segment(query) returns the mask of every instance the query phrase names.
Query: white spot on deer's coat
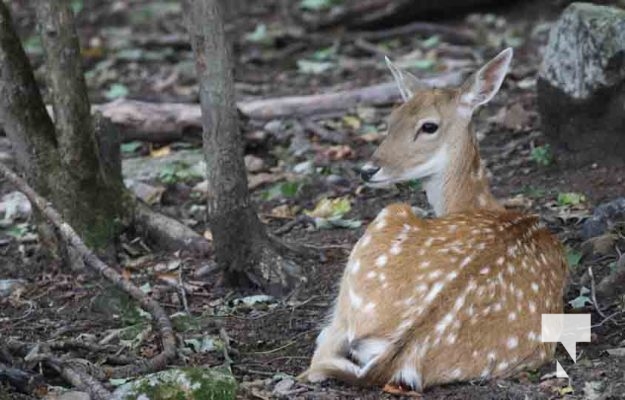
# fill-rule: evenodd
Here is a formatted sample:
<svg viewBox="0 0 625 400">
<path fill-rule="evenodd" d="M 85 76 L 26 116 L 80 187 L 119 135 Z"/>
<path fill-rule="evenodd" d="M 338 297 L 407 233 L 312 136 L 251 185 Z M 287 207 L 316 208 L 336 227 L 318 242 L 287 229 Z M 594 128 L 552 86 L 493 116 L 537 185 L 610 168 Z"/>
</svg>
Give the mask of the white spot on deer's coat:
<svg viewBox="0 0 625 400">
<path fill-rule="evenodd" d="M 507 342 L 507 346 L 509 349 L 513 349 L 517 347 L 518 345 L 518 341 L 517 337 L 513 336 L 512 336 L 508 338 Z"/>
<path fill-rule="evenodd" d="M 427 269 L 430 266 L 431 262 L 429 261 L 424 261 L 420 263 L 419 268 L 423 269 Z"/>
<path fill-rule="evenodd" d="M 497 369 L 498 371 L 502 371 L 506 369 L 508 366 L 509 365 L 508 362 L 502 362 L 498 364 Z"/>
<path fill-rule="evenodd" d="M 465 267 L 471 262 L 472 258 L 471 256 L 466 256 L 462 261 L 460 265 L 460 268 L 464 268 Z"/>
<path fill-rule="evenodd" d="M 433 286 L 432 288 L 424 299 L 426 303 L 430 303 L 438 294 L 442 289 L 444 286 L 441 282 L 436 282 Z"/>
<path fill-rule="evenodd" d="M 402 250 L 400 245 L 398 244 L 400 243 L 394 243 L 390 250 L 390 253 L 394 255 L 398 255 L 401 251 Z"/>
<path fill-rule="evenodd" d="M 505 261 L 504 257 L 499 257 L 496 262 L 499 266 L 503 265 Z"/>
<path fill-rule="evenodd" d="M 531 285 L 531 287 L 534 292 L 538 292 L 539 286 L 537 283 L 533 282 Z"/>
<path fill-rule="evenodd" d="M 432 279 L 436 279 L 442 275 L 440 274 L 442 274 L 440 270 L 434 270 L 428 274 L 428 278 L 434 280 Z"/>
<path fill-rule="evenodd" d="M 381 254 L 376 260 L 376 265 L 379 267 L 383 267 L 387 264 L 388 258 L 389 257 L 385 254 Z"/>
<path fill-rule="evenodd" d="M 508 316 L 508 319 L 511 321 L 513 321 L 517 319 L 517 314 L 514 312 L 510 312 Z"/>
<path fill-rule="evenodd" d="M 489 273 L 490 271 L 491 270 L 487 267 L 482 268 L 479 272 L 481 272 L 479 273 L 485 275 Z"/>
<path fill-rule="evenodd" d="M 370 302 L 366 304 L 364 308 L 364 311 L 368 313 L 372 312 L 374 310 L 376 306 L 376 304 L 372 302 Z"/>
<path fill-rule="evenodd" d="M 536 311 L 536 306 L 534 302 L 533 301 L 529 301 L 529 306 L 530 312 L 535 313 Z"/>
<path fill-rule="evenodd" d="M 363 299 L 359 296 L 350 288 L 349 291 L 349 296 L 351 304 L 354 308 L 358 308 L 362 305 L 363 301 Z"/>
<path fill-rule="evenodd" d="M 367 273 L 366 278 L 368 279 L 372 279 L 376 277 L 377 273 L 375 271 L 371 271 Z"/>
</svg>

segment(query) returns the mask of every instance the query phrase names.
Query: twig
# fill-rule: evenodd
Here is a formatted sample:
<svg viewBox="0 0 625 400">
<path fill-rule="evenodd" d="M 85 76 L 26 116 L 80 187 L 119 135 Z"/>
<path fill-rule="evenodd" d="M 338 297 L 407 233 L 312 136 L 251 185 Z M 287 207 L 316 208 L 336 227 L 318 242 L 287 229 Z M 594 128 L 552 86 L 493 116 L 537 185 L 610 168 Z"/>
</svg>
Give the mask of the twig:
<svg viewBox="0 0 625 400">
<path fill-rule="evenodd" d="M 427 35 L 440 35 L 444 40 L 460 44 L 473 44 L 477 41 L 475 33 L 469 30 L 460 28 L 456 28 L 440 24 L 424 22 L 414 22 L 409 24 L 384 30 L 357 33 L 356 36 L 363 39 L 375 41 L 378 40 L 384 40 L 395 37 L 400 36 L 416 34 Z"/>
<path fill-rule="evenodd" d="M 182 266 L 178 269 L 178 288 L 180 292 L 181 301 L 183 305 L 184 310 L 187 315 L 190 315 L 190 313 L 187 300 L 186 292 L 183 281 L 182 272 L 183 269 Z"/>
<path fill-rule="evenodd" d="M 589 266 L 588 269 L 589 276 L 591 281 L 591 298 L 594 306 L 596 310 L 601 317 L 605 319 L 607 318 L 605 314 L 601 311 L 599 303 L 597 301 L 596 294 L 595 281 L 593 272 L 592 267 Z"/>
<path fill-rule="evenodd" d="M 25 394 L 34 395 L 38 397 L 43 397 L 47 391 L 47 386 L 44 382 L 42 376 L 37 374 L 8 366 L 0 362 L 0 382 L 4 382 L 8 383 L 20 392 Z"/>
<path fill-rule="evenodd" d="M 101 274 L 123 291 L 127 293 L 140 304 L 142 308 L 151 314 L 162 341 L 163 351 L 152 359 L 144 360 L 132 365 L 116 368 L 105 368 L 106 374 L 111 377 L 124 377 L 142 374 L 164 368 L 176 355 L 176 341 L 171 322 L 167 314 L 157 302 L 147 296 L 137 287 L 99 259 L 85 244 L 72 227 L 64 221 L 62 217 L 44 198 L 39 195 L 21 178 L 8 168 L 5 164 L 0 162 L 0 172 L 20 191 L 24 194 L 57 229 L 64 238 L 76 251 L 82 258 L 85 264 Z"/>
<path fill-rule="evenodd" d="M 220 338 L 222 339 L 223 343 L 223 353 L 225 361 L 226 366 L 229 368 L 231 367 L 233 363 L 231 358 L 229 354 L 230 350 L 230 338 L 227 333 L 224 327 L 223 329 L 223 326 L 220 330 Z"/>
<path fill-rule="evenodd" d="M 298 225 L 311 223 L 314 220 L 310 217 L 305 215 L 299 215 L 294 219 L 290 221 L 274 231 L 273 234 L 277 236 L 283 235 L 289 232 Z"/>
<path fill-rule="evenodd" d="M 53 368 L 68 382 L 78 389 L 88 392 L 91 396 L 93 398 L 97 400 L 107 400 L 111 398 L 111 394 L 108 390 L 104 388 L 100 382 L 81 370 L 72 368 L 64 361 L 55 357 L 46 357 L 48 358 L 44 361 Z"/>
</svg>

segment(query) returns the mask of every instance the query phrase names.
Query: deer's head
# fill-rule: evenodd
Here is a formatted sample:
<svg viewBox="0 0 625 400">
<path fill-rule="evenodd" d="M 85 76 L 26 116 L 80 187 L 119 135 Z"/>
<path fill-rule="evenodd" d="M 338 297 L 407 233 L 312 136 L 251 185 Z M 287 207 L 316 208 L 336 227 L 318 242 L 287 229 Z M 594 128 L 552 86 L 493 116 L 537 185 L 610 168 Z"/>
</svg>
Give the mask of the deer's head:
<svg viewBox="0 0 625 400">
<path fill-rule="evenodd" d="M 394 110 L 389 119 L 387 135 L 373 155 L 370 161 L 361 169 L 361 176 L 368 183 L 381 186 L 414 179 L 425 179 L 442 173 L 457 156 L 452 150 L 472 139 L 469 124 L 476 108 L 490 101 L 500 88 L 509 66 L 512 56 L 512 50 L 508 48 L 496 56 L 457 88 L 435 89 L 424 87 L 414 75 L 397 67 L 387 58 L 387 63 L 396 82 L 404 102 L 401 106 Z"/>
</svg>

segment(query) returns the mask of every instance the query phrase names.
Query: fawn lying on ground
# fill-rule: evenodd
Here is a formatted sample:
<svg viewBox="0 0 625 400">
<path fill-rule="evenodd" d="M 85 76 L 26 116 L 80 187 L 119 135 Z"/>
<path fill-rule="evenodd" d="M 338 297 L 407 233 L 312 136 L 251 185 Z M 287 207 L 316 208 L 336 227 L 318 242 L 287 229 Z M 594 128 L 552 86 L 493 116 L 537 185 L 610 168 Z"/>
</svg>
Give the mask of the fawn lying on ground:
<svg viewBox="0 0 625 400">
<path fill-rule="evenodd" d="M 505 377 L 527 367 L 537 367 L 553 357 L 555 344 L 541 342 L 541 313 L 563 313 L 563 292 L 568 271 L 560 242 L 540 225 L 536 217 L 505 210 L 492 196 L 480 159 L 475 135 L 471 127 L 471 117 L 477 107 L 489 101 L 499 90 L 513 54 L 508 48 L 484 66 L 457 89 L 423 89 L 415 77 L 388 62 L 405 103 L 391 114 L 387 135 L 362 172 L 363 179 L 373 184 L 387 184 L 421 178 L 427 197 L 438 216 L 432 220 L 416 217 L 408 204 L 394 204 L 382 210 L 352 251 L 342 279 L 338 299 L 329 325 L 320 333 L 310 367 L 300 378 L 313 381 L 335 378 L 363 385 L 386 385 L 389 390 L 399 387 L 420 391 L 427 386 L 457 381 Z"/>
</svg>

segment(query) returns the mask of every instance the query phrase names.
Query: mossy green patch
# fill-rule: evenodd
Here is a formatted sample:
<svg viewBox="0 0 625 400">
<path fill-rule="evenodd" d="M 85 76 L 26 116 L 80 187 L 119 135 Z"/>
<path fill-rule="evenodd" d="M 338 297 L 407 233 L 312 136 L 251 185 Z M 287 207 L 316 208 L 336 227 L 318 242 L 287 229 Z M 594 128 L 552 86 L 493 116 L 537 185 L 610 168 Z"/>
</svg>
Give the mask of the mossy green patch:
<svg viewBox="0 0 625 400">
<path fill-rule="evenodd" d="M 227 400 L 234 399 L 236 394 L 236 381 L 231 372 L 226 368 L 221 367 L 208 369 L 196 367 L 172 369 L 148 375 L 123 385 L 118 388 L 113 395 L 113 399 L 120 400 L 134 400 L 144 396 L 152 400 Z"/>
</svg>

